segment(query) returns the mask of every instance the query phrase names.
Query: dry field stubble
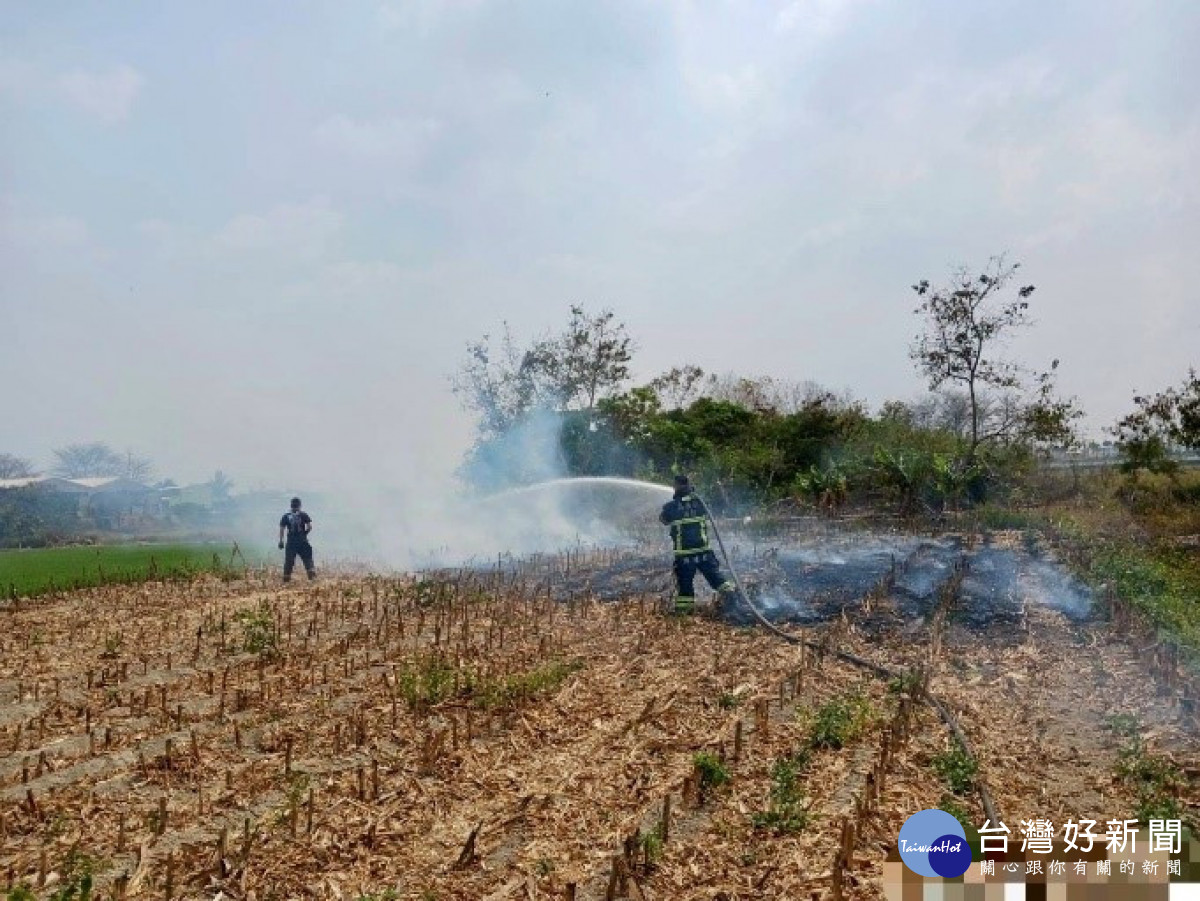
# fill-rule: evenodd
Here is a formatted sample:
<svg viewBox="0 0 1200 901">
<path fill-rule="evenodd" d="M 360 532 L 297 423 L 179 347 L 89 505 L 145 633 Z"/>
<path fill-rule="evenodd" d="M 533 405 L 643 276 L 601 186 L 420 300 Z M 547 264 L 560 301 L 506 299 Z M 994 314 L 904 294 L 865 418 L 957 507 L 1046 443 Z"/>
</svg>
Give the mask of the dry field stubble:
<svg viewBox="0 0 1200 901">
<path fill-rule="evenodd" d="M 104 588 L 59 596 L 6 611 L 0 658 L 0 878 L 47 898 L 93 874 L 94 897 L 161 898 L 737 898 L 880 897 L 884 854 L 908 814 L 940 803 L 948 791 L 936 768 L 950 743 L 937 716 L 909 694 L 831 656 L 805 652 L 759 631 L 663 617 L 649 594 L 601 604 L 586 594 L 552 601 L 546 586 L 558 580 L 554 561 L 506 573 L 457 572 L 418 579 L 344 578 L 283 590 L 263 580 Z M 1050 614 L 1013 642 L 959 633 L 939 616 L 913 630 L 864 637 L 846 617 L 807 634 L 900 671 L 928 667 L 931 689 L 955 709 L 981 760 L 981 775 L 1015 834 L 1017 819 L 1071 811 L 1076 816 L 1119 816 L 1135 801 L 1112 776 L 1118 743 L 1103 726 L 1106 714 L 1133 706 L 1151 710 L 1162 741 L 1185 725 L 1153 687 L 1134 652 L 1108 633 L 1078 631 Z M 969 791 L 957 800 L 976 825 L 984 816 Z M 868 601 L 875 611 L 889 602 L 882 592 Z"/>
</svg>

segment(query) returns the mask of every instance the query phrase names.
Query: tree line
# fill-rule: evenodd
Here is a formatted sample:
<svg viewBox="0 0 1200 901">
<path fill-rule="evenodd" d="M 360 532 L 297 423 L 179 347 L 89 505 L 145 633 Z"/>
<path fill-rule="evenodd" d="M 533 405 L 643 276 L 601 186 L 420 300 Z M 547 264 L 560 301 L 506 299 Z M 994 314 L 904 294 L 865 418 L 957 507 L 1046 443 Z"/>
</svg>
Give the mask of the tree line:
<svg viewBox="0 0 1200 901">
<path fill-rule="evenodd" d="M 909 348 L 914 368 L 926 379 L 930 394 L 916 402 L 888 401 L 873 415 L 862 402 L 801 380 L 707 373 L 692 364 L 676 367 L 641 384 L 631 383 L 636 342 L 609 308 L 596 313 L 572 305 L 565 327 L 521 344 L 507 328 L 472 342 L 451 384 L 466 408 L 476 415 L 477 435 L 460 471 L 469 482 L 489 490 L 557 474 L 625 476 L 663 481 L 674 471 L 689 471 L 719 503 L 735 505 L 802 497 L 829 508 L 855 497 L 893 502 L 906 511 L 979 501 L 1003 491 L 1031 467 L 1041 451 L 1075 445 L 1081 408 L 1056 390 L 1057 359 L 1041 371 L 1027 368 L 1003 354 L 1008 337 L 1031 326 L 1030 305 L 1035 286 L 1018 282 L 1020 266 L 999 255 L 977 271 L 958 268 L 942 286 L 923 280 L 913 285 L 917 326 Z M 1128 459 L 1158 461 L 1170 446 L 1200 447 L 1200 384 L 1193 372 L 1183 386 L 1135 401 L 1136 410 L 1112 429 Z M 535 459 L 548 446 L 553 460 Z"/>
</svg>

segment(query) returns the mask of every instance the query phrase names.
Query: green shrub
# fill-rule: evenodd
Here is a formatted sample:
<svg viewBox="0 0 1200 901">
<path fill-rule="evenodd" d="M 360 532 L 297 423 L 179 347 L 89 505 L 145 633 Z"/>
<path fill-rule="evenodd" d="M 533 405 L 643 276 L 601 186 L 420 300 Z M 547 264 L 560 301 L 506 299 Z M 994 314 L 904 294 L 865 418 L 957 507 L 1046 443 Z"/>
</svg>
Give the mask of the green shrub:
<svg viewBox="0 0 1200 901">
<path fill-rule="evenodd" d="M 974 789 L 978 772 L 977 762 L 955 741 L 949 750 L 934 757 L 932 763 L 935 770 L 956 795 L 965 795 Z"/>
<path fill-rule="evenodd" d="M 833 700 L 823 705 L 816 712 L 810 738 L 810 747 L 817 748 L 840 749 L 855 738 L 862 730 L 870 716 L 870 706 L 868 701 L 860 695 L 856 694 Z"/>
</svg>

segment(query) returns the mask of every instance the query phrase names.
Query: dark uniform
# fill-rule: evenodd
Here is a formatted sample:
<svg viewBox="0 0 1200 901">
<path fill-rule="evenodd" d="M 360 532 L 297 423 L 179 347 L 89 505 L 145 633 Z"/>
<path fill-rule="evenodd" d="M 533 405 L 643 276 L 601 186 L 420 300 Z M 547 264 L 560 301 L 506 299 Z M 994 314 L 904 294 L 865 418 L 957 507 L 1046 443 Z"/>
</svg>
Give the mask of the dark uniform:
<svg viewBox="0 0 1200 901">
<path fill-rule="evenodd" d="M 285 558 L 283 576 L 284 581 L 290 580 L 296 557 L 299 556 L 302 561 L 309 579 L 315 578 L 315 570 L 313 560 L 313 550 L 308 538 L 308 533 L 311 528 L 312 519 L 307 513 L 299 509 L 298 505 L 294 505 L 293 509 L 283 515 L 280 521 L 280 530 L 286 530 Z"/>
<path fill-rule="evenodd" d="M 709 540 L 708 512 L 702 501 L 692 493 L 691 485 L 677 477 L 674 499 L 663 506 L 659 521 L 669 526 L 674 555 L 674 573 L 678 592 L 674 604 L 674 612 L 685 614 L 693 613 L 695 609 L 694 579 L 697 572 L 704 576 L 711 587 L 722 594 L 730 594 L 736 591 L 736 586 L 723 575 L 717 555 L 712 550 Z"/>
</svg>

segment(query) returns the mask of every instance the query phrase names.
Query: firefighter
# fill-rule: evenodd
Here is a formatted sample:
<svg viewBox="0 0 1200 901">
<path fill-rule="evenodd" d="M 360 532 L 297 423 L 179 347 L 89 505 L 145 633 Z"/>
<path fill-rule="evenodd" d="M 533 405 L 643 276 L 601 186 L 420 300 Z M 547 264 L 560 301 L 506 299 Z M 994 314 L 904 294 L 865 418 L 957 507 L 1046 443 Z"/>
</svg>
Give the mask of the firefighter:
<svg viewBox="0 0 1200 901">
<path fill-rule="evenodd" d="M 290 503 L 290 511 L 283 515 L 279 524 L 279 549 L 285 550 L 283 577 L 284 582 L 290 581 L 296 557 L 300 556 L 310 581 L 316 576 L 313 560 L 313 550 L 307 538 L 313 524 L 310 515 L 301 509 L 301 498 L 293 497 Z"/>
<path fill-rule="evenodd" d="M 677 475 L 674 480 L 674 498 L 663 506 L 659 521 L 669 527 L 674 553 L 674 572 L 677 589 L 673 610 L 675 614 L 688 615 L 695 613 L 694 580 L 699 571 L 719 596 L 718 611 L 723 608 L 725 598 L 735 594 L 737 586 L 723 575 L 718 558 L 710 546 L 708 511 L 700 498 L 696 496 L 686 475 Z"/>
</svg>

